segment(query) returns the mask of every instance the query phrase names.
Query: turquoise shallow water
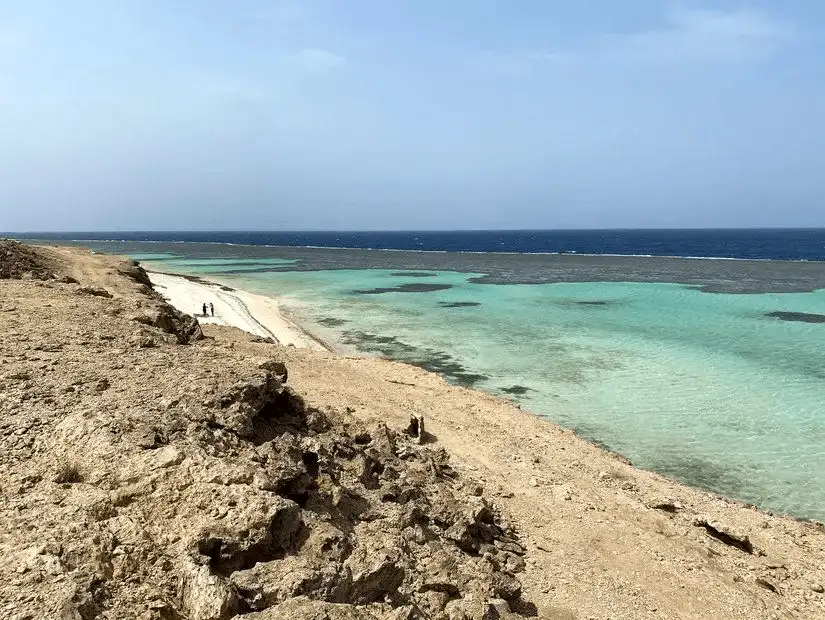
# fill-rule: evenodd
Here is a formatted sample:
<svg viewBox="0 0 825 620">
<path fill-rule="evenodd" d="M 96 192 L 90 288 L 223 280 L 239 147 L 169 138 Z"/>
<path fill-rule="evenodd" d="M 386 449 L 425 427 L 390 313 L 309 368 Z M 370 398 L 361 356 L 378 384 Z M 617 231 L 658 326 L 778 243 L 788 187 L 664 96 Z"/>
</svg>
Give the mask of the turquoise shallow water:
<svg viewBox="0 0 825 620">
<path fill-rule="evenodd" d="M 269 266 L 288 266 L 289 260 L 259 258 L 178 258 L 158 253 L 136 257 L 162 269 L 218 278 L 245 290 L 280 296 L 287 307 L 327 337 L 363 351 L 409 361 L 444 374 L 451 381 L 518 399 L 526 409 L 571 428 L 628 456 L 635 464 L 670 475 L 689 484 L 802 517 L 825 518 L 825 324 L 781 320 L 766 315 L 772 311 L 825 314 L 825 289 L 807 293 L 712 294 L 679 284 L 604 282 L 493 285 L 468 282 L 476 274 L 446 271 L 406 274 L 384 269 L 345 269 L 301 272 L 265 271 Z"/>
</svg>

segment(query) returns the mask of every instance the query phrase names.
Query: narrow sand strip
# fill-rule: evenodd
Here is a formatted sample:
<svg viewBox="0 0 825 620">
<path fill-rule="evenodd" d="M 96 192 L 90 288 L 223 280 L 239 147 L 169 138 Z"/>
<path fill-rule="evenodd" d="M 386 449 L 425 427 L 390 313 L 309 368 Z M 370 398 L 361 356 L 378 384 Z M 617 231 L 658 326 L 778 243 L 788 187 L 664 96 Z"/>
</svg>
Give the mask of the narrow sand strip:
<svg viewBox="0 0 825 620">
<path fill-rule="evenodd" d="M 177 309 L 198 318 L 201 323 L 231 326 L 261 337 L 271 337 L 282 345 L 319 350 L 328 350 L 325 346 L 283 315 L 276 299 L 239 290 L 226 290 L 216 283 L 200 282 L 183 277 L 164 273 L 148 272 L 151 281 L 157 291 L 161 294 Z M 214 304 L 215 316 L 204 316 L 202 309 L 203 303 Z"/>
</svg>

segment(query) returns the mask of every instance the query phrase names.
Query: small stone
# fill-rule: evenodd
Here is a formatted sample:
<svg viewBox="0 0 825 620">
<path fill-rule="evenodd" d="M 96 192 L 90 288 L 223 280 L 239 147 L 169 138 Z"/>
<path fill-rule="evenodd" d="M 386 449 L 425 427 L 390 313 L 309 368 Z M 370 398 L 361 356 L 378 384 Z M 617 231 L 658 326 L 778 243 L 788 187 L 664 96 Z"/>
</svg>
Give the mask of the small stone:
<svg viewBox="0 0 825 620">
<path fill-rule="evenodd" d="M 483 486 L 479 484 L 471 485 L 471 486 L 469 490 L 471 495 L 476 496 L 482 496 L 484 491 L 484 490 Z"/>
<path fill-rule="evenodd" d="M 179 464 L 184 460 L 184 455 L 173 446 L 166 446 L 153 452 L 151 463 L 152 469 L 162 469 L 171 467 Z"/>
<path fill-rule="evenodd" d="M 286 365 L 282 362 L 272 360 L 268 360 L 258 365 L 259 368 L 269 371 L 279 379 L 283 383 L 287 383 L 288 373 Z"/>
<path fill-rule="evenodd" d="M 816 583 L 811 586 L 811 588 L 814 592 L 819 593 L 825 593 L 825 588 L 822 584 Z"/>
</svg>

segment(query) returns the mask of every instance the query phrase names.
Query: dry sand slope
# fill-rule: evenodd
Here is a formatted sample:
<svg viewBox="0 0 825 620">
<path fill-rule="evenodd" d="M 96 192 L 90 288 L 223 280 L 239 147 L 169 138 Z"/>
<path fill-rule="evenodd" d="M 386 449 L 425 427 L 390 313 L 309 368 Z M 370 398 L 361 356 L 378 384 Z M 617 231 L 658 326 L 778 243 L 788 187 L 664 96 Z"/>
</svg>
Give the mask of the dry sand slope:
<svg viewBox="0 0 825 620">
<path fill-rule="evenodd" d="M 174 310 L 148 288 L 145 273 L 126 262 L 69 249 L 48 249 L 32 254 L 14 244 L 0 243 L 0 277 L 0 294 L 0 618 L 112 619 L 439 618 L 825 618 L 825 533 L 821 524 L 774 516 L 688 488 L 641 470 L 498 398 L 448 385 L 437 376 L 406 365 L 257 342 L 248 334 L 229 327 L 203 326 Z M 430 436 L 404 432 L 412 416 L 424 416 Z"/>
</svg>

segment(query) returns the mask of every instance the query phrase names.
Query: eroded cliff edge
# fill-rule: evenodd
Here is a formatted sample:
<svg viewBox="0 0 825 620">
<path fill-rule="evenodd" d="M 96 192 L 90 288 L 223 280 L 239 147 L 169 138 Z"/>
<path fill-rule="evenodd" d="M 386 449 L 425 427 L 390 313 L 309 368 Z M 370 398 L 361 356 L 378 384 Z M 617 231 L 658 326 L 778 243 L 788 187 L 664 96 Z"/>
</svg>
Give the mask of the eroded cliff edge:
<svg viewBox="0 0 825 620">
<path fill-rule="evenodd" d="M 2 282 L 2 451 L 3 554 L 0 564 L 4 618 L 177 618 L 215 620 L 245 615 L 251 618 L 346 617 L 379 618 L 517 616 L 535 609 L 522 596 L 517 574 L 524 569 L 523 550 L 516 535 L 474 483 L 453 470 L 445 451 L 383 424 L 361 425 L 344 411 L 317 410 L 286 386 L 287 371 L 270 345 L 233 346 L 203 336 L 196 320 L 176 312 L 150 291 L 140 268 L 108 258 L 34 251 L 7 243 L 3 249 L 9 273 L 25 279 Z M 84 286 L 84 276 L 93 275 L 93 287 Z"/>
</svg>

